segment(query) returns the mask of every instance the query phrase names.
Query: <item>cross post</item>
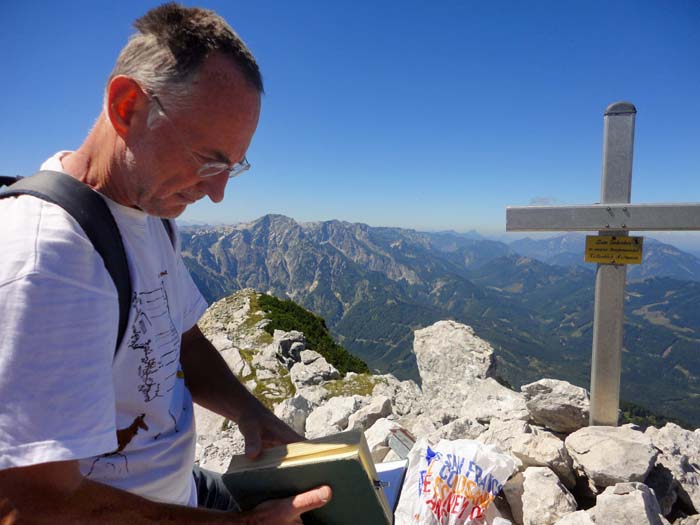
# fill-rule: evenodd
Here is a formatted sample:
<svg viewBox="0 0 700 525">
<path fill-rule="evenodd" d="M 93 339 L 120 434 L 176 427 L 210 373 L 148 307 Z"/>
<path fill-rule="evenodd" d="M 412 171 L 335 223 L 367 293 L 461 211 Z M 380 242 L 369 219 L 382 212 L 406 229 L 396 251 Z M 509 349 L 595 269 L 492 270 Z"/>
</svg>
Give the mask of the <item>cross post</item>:
<svg viewBox="0 0 700 525">
<path fill-rule="evenodd" d="M 633 150 L 636 109 L 630 102 L 619 102 L 609 105 L 604 114 L 604 136 L 601 197 L 600 204 L 577 206 L 542 206 L 506 207 L 506 231 L 598 231 L 600 236 L 627 237 L 630 230 L 642 231 L 681 230 L 700 230 L 700 203 L 682 204 L 630 204 Z M 624 311 L 624 294 L 626 278 L 626 264 L 598 263 L 596 273 L 591 380 L 590 424 L 616 426 L 618 422 Z"/>
</svg>

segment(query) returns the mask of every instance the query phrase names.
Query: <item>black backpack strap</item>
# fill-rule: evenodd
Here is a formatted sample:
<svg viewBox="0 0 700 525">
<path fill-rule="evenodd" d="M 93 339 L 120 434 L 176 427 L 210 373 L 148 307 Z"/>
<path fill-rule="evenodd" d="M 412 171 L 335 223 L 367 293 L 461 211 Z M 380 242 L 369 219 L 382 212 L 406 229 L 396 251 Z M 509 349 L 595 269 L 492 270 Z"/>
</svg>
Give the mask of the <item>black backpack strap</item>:
<svg viewBox="0 0 700 525">
<path fill-rule="evenodd" d="M 22 179 L 22 177 L 16 176 L 18 177 L 10 176 L 4 176 L 0 175 L 0 187 L 5 186 L 9 186 L 17 182 L 17 181 Z"/>
<path fill-rule="evenodd" d="M 130 275 L 125 250 L 119 229 L 106 203 L 98 193 L 76 179 L 64 173 L 51 171 L 41 171 L 34 175 L 21 179 L 7 188 L 0 190 L 0 198 L 23 195 L 30 195 L 60 206 L 74 218 L 84 231 L 101 257 L 117 289 L 119 301 L 119 317 L 118 334 L 115 354 L 125 336 L 132 294 Z"/>
<path fill-rule="evenodd" d="M 167 233 L 173 247 L 174 250 L 176 246 L 176 244 L 175 233 L 171 222 L 170 219 L 162 218 L 161 221 Z"/>
</svg>

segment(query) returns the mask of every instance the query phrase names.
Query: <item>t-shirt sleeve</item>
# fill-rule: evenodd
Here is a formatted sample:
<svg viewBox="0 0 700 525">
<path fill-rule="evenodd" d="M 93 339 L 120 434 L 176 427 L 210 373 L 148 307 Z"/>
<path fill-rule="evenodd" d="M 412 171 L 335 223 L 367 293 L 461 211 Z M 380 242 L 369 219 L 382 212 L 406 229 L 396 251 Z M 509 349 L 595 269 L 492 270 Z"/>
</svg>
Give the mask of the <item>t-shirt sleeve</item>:
<svg viewBox="0 0 700 525">
<path fill-rule="evenodd" d="M 182 291 L 182 296 L 184 300 L 183 325 L 183 333 L 195 326 L 208 307 L 209 306 L 194 282 L 189 271 L 185 265 L 181 252 L 181 245 L 179 233 L 175 221 L 170 221 L 176 240 L 176 247 L 177 269 L 178 281 Z"/>
<path fill-rule="evenodd" d="M 26 233 L 32 241 L 21 243 L 21 232 L 0 231 L 0 238 L 10 244 L 9 259 L 25 261 L 17 274 L 0 272 L 0 413 L 0 469 L 57 461 L 80 459 L 106 453 L 117 448 L 112 367 L 118 315 L 118 303 L 114 286 L 101 260 L 79 228 L 64 218 L 48 228 L 42 219 L 31 225 L 37 230 Z M 56 210 L 48 209 L 48 215 L 55 214 Z"/>
<path fill-rule="evenodd" d="M 183 296 L 185 300 L 185 305 L 183 319 L 183 332 L 187 331 L 193 327 L 204 313 L 208 306 L 206 301 L 195 284 L 181 256 L 178 255 L 178 276 L 183 292 Z"/>
</svg>

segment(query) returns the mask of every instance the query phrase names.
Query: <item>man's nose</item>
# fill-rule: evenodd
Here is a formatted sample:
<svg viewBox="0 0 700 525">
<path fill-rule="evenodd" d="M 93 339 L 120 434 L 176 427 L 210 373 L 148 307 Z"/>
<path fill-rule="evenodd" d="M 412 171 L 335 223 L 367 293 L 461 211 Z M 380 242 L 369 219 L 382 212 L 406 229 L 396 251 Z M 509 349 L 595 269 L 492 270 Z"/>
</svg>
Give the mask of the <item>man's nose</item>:
<svg viewBox="0 0 700 525">
<path fill-rule="evenodd" d="M 199 184 L 200 190 L 209 197 L 212 202 L 217 203 L 223 201 L 226 186 L 229 180 L 228 174 L 227 170 L 221 174 L 203 179 Z"/>
</svg>

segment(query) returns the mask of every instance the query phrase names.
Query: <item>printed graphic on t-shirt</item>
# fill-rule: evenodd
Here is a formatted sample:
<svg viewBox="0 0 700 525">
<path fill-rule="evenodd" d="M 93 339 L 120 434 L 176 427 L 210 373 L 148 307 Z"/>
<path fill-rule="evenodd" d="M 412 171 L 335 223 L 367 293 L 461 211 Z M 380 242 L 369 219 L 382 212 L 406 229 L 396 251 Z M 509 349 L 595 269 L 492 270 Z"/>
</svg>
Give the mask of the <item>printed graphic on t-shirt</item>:
<svg viewBox="0 0 700 525">
<path fill-rule="evenodd" d="M 118 463 L 123 463 L 123 467 L 126 472 L 129 472 L 128 463 L 128 459 L 126 455 L 121 453 L 136 435 L 139 431 L 139 429 L 148 430 L 148 426 L 145 422 L 145 414 L 142 414 L 135 418 L 131 425 L 123 429 L 116 430 L 118 444 L 118 448 L 113 452 L 96 457 L 93 462 L 90 471 L 86 474 L 86 478 L 91 476 L 98 462 L 104 463 L 104 466 L 108 466 L 114 471 L 122 471 Z"/>
<path fill-rule="evenodd" d="M 156 289 L 133 294 L 132 306 L 136 312 L 136 317 L 132 326 L 128 349 L 142 353 L 138 370 L 139 383 L 138 390 L 143 396 L 146 403 L 150 402 L 157 398 L 163 398 L 175 388 L 179 366 L 179 359 L 180 337 L 171 317 L 167 293 L 164 280 L 161 280 L 161 286 Z M 163 272 L 161 276 L 166 277 L 168 272 Z"/>
</svg>

